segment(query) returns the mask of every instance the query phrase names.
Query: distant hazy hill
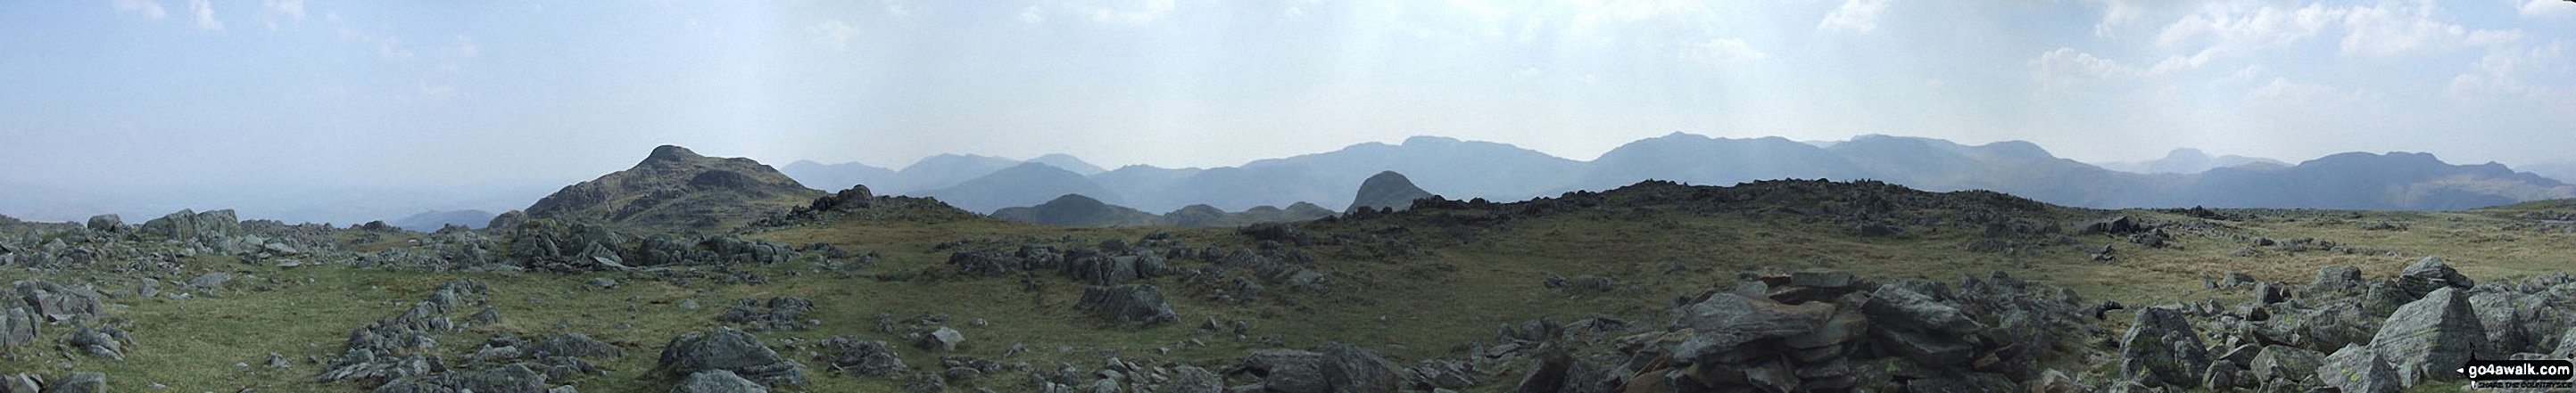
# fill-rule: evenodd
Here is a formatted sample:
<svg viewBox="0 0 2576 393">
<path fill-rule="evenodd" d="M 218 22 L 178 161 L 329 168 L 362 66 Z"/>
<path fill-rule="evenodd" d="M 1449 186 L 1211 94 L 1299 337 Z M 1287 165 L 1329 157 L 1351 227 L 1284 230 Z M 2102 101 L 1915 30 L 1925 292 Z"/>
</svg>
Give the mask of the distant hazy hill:
<svg viewBox="0 0 2576 393">
<path fill-rule="evenodd" d="M 1354 203 L 1343 211 L 1350 212 L 1365 208 L 1370 209 L 1388 208 L 1400 211 L 1409 209 L 1413 200 L 1436 196 L 1412 184 L 1407 177 L 1394 171 L 1384 171 L 1363 181 L 1354 199 Z"/>
<path fill-rule="evenodd" d="M 416 214 L 387 222 L 390 224 L 403 229 L 421 232 L 434 232 L 443 228 L 447 225 L 456 225 L 472 228 L 481 227 L 488 224 L 496 214 L 480 210 L 455 210 L 453 211 L 429 211 Z"/>
<path fill-rule="evenodd" d="M 825 193 L 805 187 L 768 166 L 746 158 L 714 158 L 701 156 L 681 147 L 665 145 L 657 148 L 644 160 L 628 170 L 608 174 L 593 180 L 571 185 L 536 202 L 524 211 L 532 219 L 550 218 L 613 224 L 638 229 L 674 231 L 726 228 L 807 203 Z"/>
<path fill-rule="evenodd" d="M 799 160 L 780 168 L 780 172 L 810 187 L 831 188 L 846 188 L 853 185 L 869 185 L 873 188 L 889 185 L 898 177 L 894 170 L 871 166 L 855 162 L 835 164 L 823 164 L 808 160 Z"/>
<path fill-rule="evenodd" d="M 1398 144 L 1364 143 L 1329 152 L 1255 161 L 1236 167 L 1170 169 L 1138 165 L 1085 175 L 1088 186 L 1063 175 L 1082 173 L 1070 163 L 1048 164 L 1066 170 L 1040 177 L 995 169 L 974 179 L 955 181 L 960 187 L 938 191 L 942 199 L 980 212 L 1003 206 L 1023 206 L 1075 192 L 1144 211 L 1179 211 L 1193 205 L 1208 205 L 1189 214 L 1306 202 L 1327 206 L 1351 206 L 1364 179 L 1384 171 L 1400 172 L 1413 183 L 1456 199 L 1520 200 L 1580 189 L 1603 190 L 1650 179 L 1714 185 L 1776 179 L 1880 180 L 1931 191 L 1995 190 L 2057 204 L 2103 208 L 2184 206 L 2428 210 L 2454 210 L 2527 200 L 2576 196 L 2565 183 L 2495 165 L 2449 165 L 2422 153 L 2342 154 L 2294 165 L 2234 156 L 2210 157 L 2196 150 L 2176 150 L 2160 161 L 2142 164 L 2163 173 L 2122 172 L 2055 156 L 2036 144 L 2017 140 L 1970 146 L 1934 138 L 1864 135 L 1846 141 L 1802 142 L 1781 138 L 1731 139 L 1676 133 L 1622 144 L 1591 161 L 1567 160 L 1513 145 L 1418 136 Z M 903 171 L 929 173 L 932 158 Z M 962 183 L 985 184 L 969 192 Z M 942 156 L 957 162 L 971 156 Z"/>
<path fill-rule="evenodd" d="M 948 188 L 1025 163 L 1038 163 L 1072 172 L 1080 176 L 1089 176 L 1106 172 L 1101 168 L 1067 154 L 1051 154 L 1024 161 L 996 157 L 965 154 L 943 154 L 924 158 L 898 171 L 854 162 L 834 164 L 824 164 L 806 160 L 801 160 L 781 168 L 781 172 L 805 184 L 828 188 L 842 188 L 863 183 L 879 194 L 917 195 L 921 192 Z M 1042 202 L 1046 197 L 1036 198 Z"/>
<path fill-rule="evenodd" d="M 991 212 L 1004 207 L 1032 205 L 1048 201 L 1051 195 L 1079 194 L 1093 196 L 1112 204 L 1124 202 L 1118 193 L 1102 187 L 1080 174 L 1048 164 L 1027 162 L 963 182 L 951 187 L 913 193 L 913 195 L 933 197 L 958 208 L 978 212 Z"/>
<path fill-rule="evenodd" d="M 1005 208 L 995 212 L 991 216 L 1018 222 L 1065 226 L 1129 226 L 1168 225 L 1161 217 L 1133 209 L 1104 203 L 1098 200 L 1077 194 L 1066 194 L 1037 206 Z"/>
<path fill-rule="evenodd" d="M 1077 194 L 1067 194 L 1036 206 L 1003 208 L 991 215 L 1010 221 L 1049 225 L 1089 227 L 1167 225 L 1199 227 L 1238 226 L 1266 222 L 1286 222 L 1310 220 L 1332 216 L 1334 212 L 1319 206 L 1301 202 L 1284 209 L 1270 206 L 1260 206 L 1241 212 L 1226 212 L 1207 205 L 1193 205 L 1162 215 L 1158 215 L 1112 204 Z"/>
<path fill-rule="evenodd" d="M 2134 173 L 2151 174 L 2191 174 L 2204 172 L 2212 169 L 2253 165 L 2289 166 L 2289 163 L 2273 159 L 2228 155 L 2213 157 L 2198 149 L 2192 148 L 2178 148 L 2171 151 L 2163 158 L 2151 161 L 2094 163 L 2093 165 L 2112 170 Z"/>
</svg>

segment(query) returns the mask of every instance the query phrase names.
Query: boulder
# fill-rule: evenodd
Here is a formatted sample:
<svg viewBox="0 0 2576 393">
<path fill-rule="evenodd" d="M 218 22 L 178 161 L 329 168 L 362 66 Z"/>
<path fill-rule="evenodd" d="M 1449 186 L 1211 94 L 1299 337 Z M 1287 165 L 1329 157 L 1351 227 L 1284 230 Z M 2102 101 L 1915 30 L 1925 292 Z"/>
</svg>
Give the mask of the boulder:
<svg viewBox="0 0 2576 393">
<path fill-rule="evenodd" d="M 1177 321 L 1177 315 L 1173 312 L 1159 289 L 1151 284 L 1135 284 L 1111 287 L 1097 286 L 1088 287 L 1075 307 L 1081 310 L 1087 310 L 1097 316 L 1115 323 L 1137 322 L 1149 325 Z"/>
<path fill-rule="evenodd" d="M 2346 265 L 2331 265 L 2319 268 L 2315 278 L 2310 285 L 2310 290 L 2319 293 L 2349 293 L 2358 289 L 2363 281 L 2360 269 L 2356 266 Z"/>
<path fill-rule="evenodd" d="M 1267 349 L 1255 351 L 1246 356 L 1240 369 L 1247 371 L 1262 381 L 1261 385 L 1271 392 L 1286 393 L 1322 393 L 1330 391 L 1330 385 L 1325 378 L 1322 364 L 1324 355 L 1316 352 L 1286 349 Z"/>
<path fill-rule="evenodd" d="M 1911 328 L 1957 336 L 1971 335 L 1983 330 L 1984 326 L 1972 319 L 1955 307 L 1937 301 L 1927 295 L 1895 285 L 1884 285 L 1871 294 L 1871 299 L 1863 309 L 1874 322 L 1884 326 Z"/>
<path fill-rule="evenodd" d="M 922 349 L 946 352 L 955 351 L 958 345 L 962 344 L 965 339 L 961 332 L 948 327 L 943 326 L 924 336 L 914 345 Z"/>
<path fill-rule="evenodd" d="M 2308 375 L 2314 375 L 2316 370 L 2324 361 L 2324 355 L 2308 349 L 2283 345 L 2271 345 L 2263 348 L 2261 352 L 2254 357 L 2251 366 L 2251 375 L 2258 383 L 2276 380 L 2293 381 Z"/>
<path fill-rule="evenodd" d="M 1219 393 L 1225 390 L 1224 377 L 1203 368 L 1187 365 L 1176 366 L 1173 370 L 1173 375 L 1169 381 L 1164 384 L 1158 392 L 1167 393 Z"/>
<path fill-rule="evenodd" d="M 1809 303 L 1798 305 L 1781 304 L 1764 297 L 1749 297 L 1734 293 L 1718 293 L 1680 310 L 1682 322 L 1691 328 L 1691 335 L 1670 351 L 1678 359 L 1696 359 L 1705 355 L 1718 353 L 1749 342 L 1787 338 L 1819 330 L 1832 318 L 1836 306 L 1825 303 Z"/>
<path fill-rule="evenodd" d="M 2356 344 L 2347 346 L 2326 357 L 2317 370 L 2317 379 L 2327 385 L 2348 393 L 2390 393 L 2402 390 L 2400 380 L 2395 369 L 2375 351 L 2367 347 Z"/>
<path fill-rule="evenodd" d="M 2403 386 L 2408 387 L 2435 380 L 2447 381 L 2459 379 L 2459 374 L 2451 371 L 2473 358 L 2497 359 L 2502 357 L 2483 351 L 2488 347 L 2485 333 L 2466 294 L 2456 288 L 2443 287 L 2427 293 L 2424 298 L 2404 305 L 2391 315 L 2372 338 L 2371 348 L 2395 368 Z"/>
<path fill-rule="evenodd" d="M 744 378 L 730 371 L 717 369 L 697 372 L 690 375 L 671 391 L 675 393 L 767 393 L 767 388 L 759 383 Z"/>
<path fill-rule="evenodd" d="M 2487 347 L 2482 349 L 2481 353 L 2493 355 L 2503 355 L 2524 352 L 2536 344 L 2527 329 L 2534 321 L 2525 321 L 2517 305 L 2524 295 L 2499 292 L 2487 292 L 2470 295 L 2469 301 L 2485 334 Z"/>
<path fill-rule="evenodd" d="M 31 306 L 33 311 L 50 321 L 67 321 L 105 317 L 98 292 L 84 288 L 67 286 L 40 280 L 23 280 L 14 283 L 13 294 L 17 300 Z"/>
<path fill-rule="evenodd" d="M 2450 267 L 2439 256 L 2428 256 L 2407 267 L 2394 280 L 2395 285 L 2411 299 L 2422 297 L 2437 289 L 2445 287 L 2467 289 L 2475 286 L 2473 281 Z"/>
<path fill-rule="evenodd" d="M 545 393 L 548 387 L 546 381 L 547 375 L 521 364 L 510 364 L 483 370 L 459 374 L 453 383 L 458 391 L 468 391 L 480 393 Z"/>
<path fill-rule="evenodd" d="M 744 378 L 767 384 L 802 384 L 805 379 L 800 365 L 778 356 L 775 351 L 761 344 L 758 338 L 748 333 L 726 327 L 719 327 L 713 330 L 685 335 L 675 338 L 663 348 L 655 368 L 675 379 L 710 370 L 726 370 Z"/>
<path fill-rule="evenodd" d="M 43 378 L 34 374 L 25 373 L 0 375 L 0 393 L 41 393 Z"/>
<path fill-rule="evenodd" d="M 126 227 L 126 225 L 118 215 L 112 214 L 102 214 L 90 217 L 86 223 L 86 228 L 93 231 L 104 233 L 114 233 L 123 232 Z"/>
<path fill-rule="evenodd" d="M 191 279 L 186 282 L 186 287 L 194 291 L 217 291 L 222 289 L 233 277 L 229 273 L 221 272 L 209 272 Z"/>
<path fill-rule="evenodd" d="M 59 380 L 53 381 L 45 387 L 45 393 L 102 393 L 107 391 L 107 387 L 104 374 L 96 372 L 73 372 Z"/>
<path fill-rule="evenodd" d="M 10 307 L 0 314 L 0 353 L 17 353 L 17 348 L 24 347 L 35 343 L 41 334 L 40 327 L 44 322 L 40 315 L 23 307 Z"/>
<path fill-rule="evenodd" d="M 2137 381 L 2149 387 L 2197 388 L 2203 379 L 2202 373 L 2214 362 L 2201 338 L 2178 309 L 2163 307 L 2148 307 L 2137 312 L 2136 321 L 2121 340 L 2121 374 L 2124 380 Z"/>
<path fill-rule="evenodd" d="M 1330 391 L 1339 392 L 1393 392 L 1404 384 L 1401 369 L 1372 351 L 1360 347 L 1336 342 L 1322 344 L 1315 351 L 1321 354 L 1320 371 Z"/>
</svg>

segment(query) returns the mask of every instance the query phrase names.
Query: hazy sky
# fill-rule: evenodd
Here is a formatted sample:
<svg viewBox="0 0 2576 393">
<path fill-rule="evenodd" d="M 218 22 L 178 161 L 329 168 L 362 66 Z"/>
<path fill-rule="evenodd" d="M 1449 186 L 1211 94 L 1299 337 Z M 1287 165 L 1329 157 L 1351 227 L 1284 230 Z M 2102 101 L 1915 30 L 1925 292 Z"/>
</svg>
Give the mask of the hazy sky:
<svg viewBox="0 0 2576 393">
<path fill-rule="evenodd" d="M 2576 34 L 2576 3 L 2557 0 L 2377 1 L 1914 1 L 1902 0 L 1612 1 L 810 1 L 775 3 L 664 1 L 499 2 L 493 1 L 103 0 L 0 2 L 0 182 L 461 184 L 477 181 L 576 181 L 627 167 L 657 144 L 680 144 L 710 155 L 754 157 L 776 165 L 799 159 L 899 167 L 932 153 L 961 152 L 1024 158 L 1064 151 L 1101 165 L 1220 166 L 1425 134 L 1510 143 L 1584 161 L 1627 141 L 1678 131 L 1715 136 L 1836 140 L 1867 133 L 1925 136 L 1974 143 L 2021 139 L 2086 162 L 2151 159 L 2176 146 L 2297 161 L 2341 151 L 2429 151 L 2455 163 L 2557 161 L 2576 148 L 2576 89 L 2568 40 Z"/>
</svg>

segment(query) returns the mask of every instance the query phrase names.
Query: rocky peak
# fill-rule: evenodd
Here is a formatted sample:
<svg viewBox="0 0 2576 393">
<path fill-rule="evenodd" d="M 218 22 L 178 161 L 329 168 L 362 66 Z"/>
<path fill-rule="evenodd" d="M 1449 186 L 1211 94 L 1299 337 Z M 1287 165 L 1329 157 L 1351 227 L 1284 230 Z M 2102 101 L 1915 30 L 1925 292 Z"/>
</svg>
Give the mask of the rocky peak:
<svg viewBox="0 0 2576 393">
<path fill-rule="evenodd" d="M 654 149 L 642 164 L 652 164 L 658 162 L 683 162 L 700 160 L 706 158 L 684 147 L 673 145 L 663 145 Z"/>
<path fill-rule="evenodd" d="M 1393 171 L 1383 171 L 1364 180 L 1361 185 L 1352 205 L 1345 212 L 1356 211 L 1363 208 L 1392 208 L 1396 210 L 1404 210 L 1410 208 L 1412 200 L 1435 196 L 1416 186 L 1403 175 Z"/>
</svg>

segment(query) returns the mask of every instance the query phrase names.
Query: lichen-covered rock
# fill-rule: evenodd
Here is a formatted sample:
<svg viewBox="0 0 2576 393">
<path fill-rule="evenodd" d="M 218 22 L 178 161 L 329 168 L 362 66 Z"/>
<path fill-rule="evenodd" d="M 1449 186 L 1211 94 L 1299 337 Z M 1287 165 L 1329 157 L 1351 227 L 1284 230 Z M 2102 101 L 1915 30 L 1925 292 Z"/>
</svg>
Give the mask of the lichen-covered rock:
<svg viewBox="0 0 2576 393">
<path fill-rule="evenodd" d="M 2201 374 L 2213 361 L 2199 335 L 2180 311 L 2163 307 L 2149 307 L 2139 311 L 2134 324 L 2121 341 L 2121 374 L 2123 379 L 2136 381 L 2151 387 L 2165 386 L 2188 389 L 2198 387 L 2203 379 Z"/>
<path fill-rule="evenodd" d="M 2403 390 L 2396 370 L 2375 351 L 2367 347 L 2356 344 L 2347 346 L 2326 357 L 2323 364 L 2317 369 L 2318 380 L 2343 392 L 2352 393 L 2389 393 Z"/>
<path fill-rule="evenodd" d="M 2496 359 L 2501 357 L 2484 351 L 2487 347 L 2486 335 L 2466 294 L 2455 288 L 2443 287 L 2429 292 L 2424 298 L 2402 306 L 2384 323 L 2371 342 L 2371 348 L 2395 367 L 2403 386 L 2410 387 L 2426 382 L 2457 380 L 2460 375 L 2453 370 L 2472 358 Z"/>
</svg>

